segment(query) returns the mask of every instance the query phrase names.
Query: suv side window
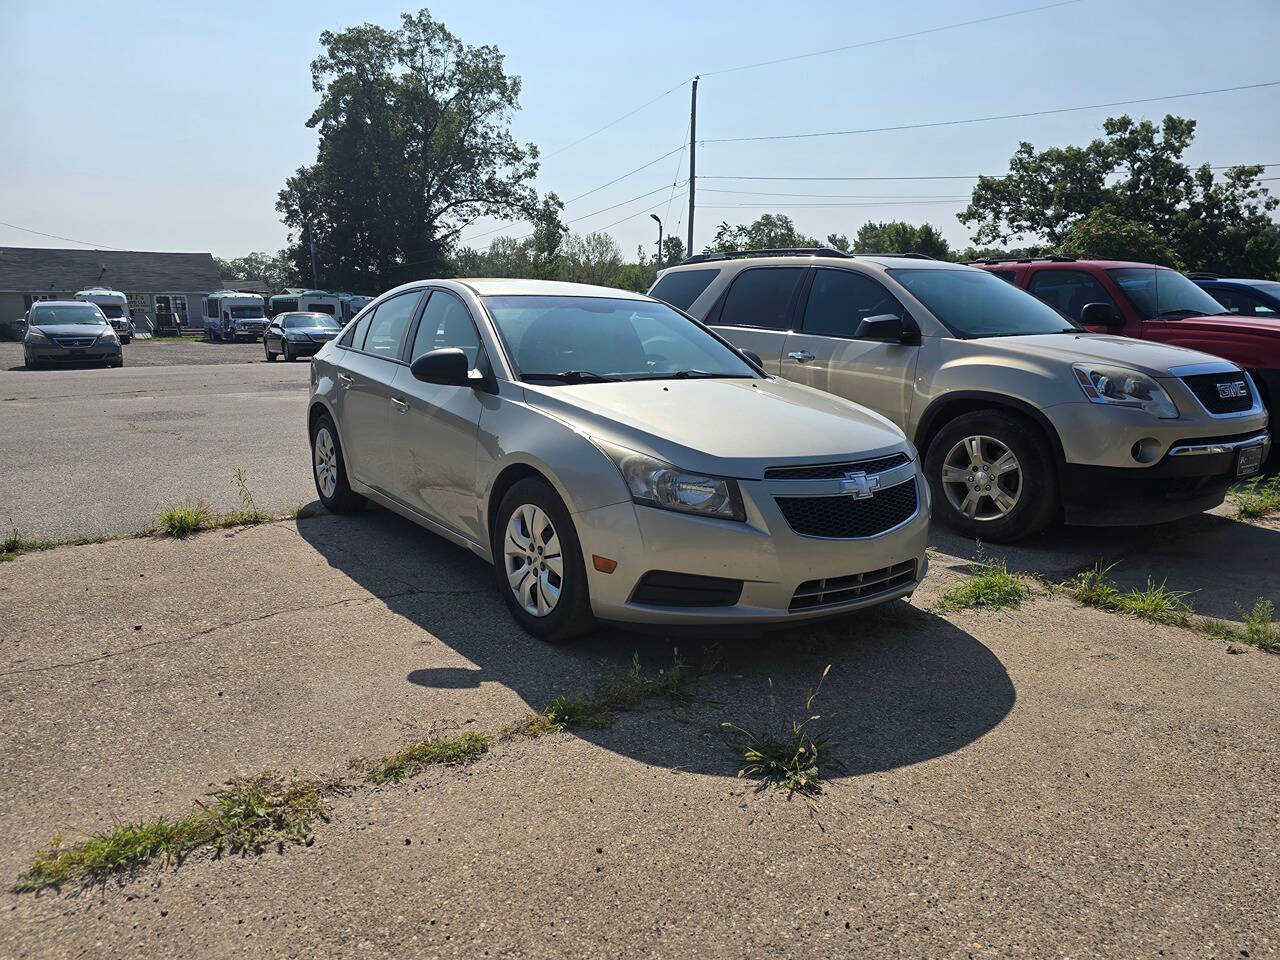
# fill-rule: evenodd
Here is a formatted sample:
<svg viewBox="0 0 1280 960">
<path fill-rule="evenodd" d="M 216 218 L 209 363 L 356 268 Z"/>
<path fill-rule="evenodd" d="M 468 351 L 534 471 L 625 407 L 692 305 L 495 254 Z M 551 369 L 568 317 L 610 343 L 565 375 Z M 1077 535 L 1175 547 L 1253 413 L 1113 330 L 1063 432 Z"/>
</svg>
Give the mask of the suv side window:
<svg viewBox="0 0 1280 960">
<path fill-rule="evenodd" d="M 367 331 L 361 344 L 361 327 L 367 322 L 362 318 L 355 332 L 354 345 L 365 352 L 388 359 L 398 359 L 403 338 L 421 297 L 421 291 L 413 291 L 390 298 L 381 303 L 373 313 L 367 325 Z"/>
<path fill-rule="evenodd" d="M 1073 323 L 1080 323 L 1082 307 L 1090 303 L 1104 303 L 1117 310 L 1116 303 L 1097 278 L 1085 271 L 1052 269 L 1035 271 L 1027 289 L 1032 294 L 1050 306 Z"/>
<path fill-rule="evenodd" d="M 860 322 L 868 317 L 890 314 L 898 316 L 906 322 L 908 315 L 899 302 L 877 281 L 861 273 L 845 270 L 818 268 L 815 273 L 804 314 L 802 328 L 803 332 L 809 335 L 854 338 Z"/>
<path fill-rule="evenodd" d="M 745 270 L 734 279 L 728 291 L 719 317 L 713 322 L 724 325 L 784 330 L 787 325 L 787 312 L 796 287 L 808 267 L 762 267 Z"/>
<path fill-rule="evenodd" d="M 1273 320 L 1277 315 L 1277 311 L 1273 309 L 1254 296 L 1234 288 L 1205 288 L 1207 292 L 1232 314 L 1247 317 L 1263 317 Z"/>
<path fill-rule="evenodd" d="M 680 310 L 687 311 L 692 304 L 710 284 L 720 271 L 716 269 L 700 269 L 671 272 L 661 278 L 647 295 L 663 301 Z"/>
<path fill-rule="evenodd" d="M 411 363 L 424 354 L 437 349 L 453 347 L 462 349 L 467 356 L 469 368 L 476 368 L 481 345 L 477 330 L 468 310 L 459 298 L 447 291 L 435 290 L 431 294 L 418 327 L 409 359 Z"/>
</svg>

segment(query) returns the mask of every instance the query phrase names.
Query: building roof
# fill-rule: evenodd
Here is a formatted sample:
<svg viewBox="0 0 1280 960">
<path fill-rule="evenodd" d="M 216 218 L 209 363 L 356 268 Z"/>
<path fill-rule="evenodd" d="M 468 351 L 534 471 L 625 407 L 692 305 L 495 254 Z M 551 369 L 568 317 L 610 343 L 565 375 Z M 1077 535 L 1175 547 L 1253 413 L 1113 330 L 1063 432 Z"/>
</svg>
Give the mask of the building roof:
<svg viewBox="0 0 1280 960">
<path fill-rule="evenodd" d="M 0 291 L 28 293 L 71 291 L 107 285 L 114 289 L 129 292 L 178 293 L 200 293 L 216 289 L 223 285 L 211 253 L 179 253 L 8 247 L 0 247 Z"/>
<path fill-rule="evenodd" d="M 240 279 L 232 279 L 222 280 L 221 283 L 234 290 L 264 295 L 270 293 L 270 289 L 266 281 L 255 279 L 250 279 L 242 278 Z"/>
</svg>

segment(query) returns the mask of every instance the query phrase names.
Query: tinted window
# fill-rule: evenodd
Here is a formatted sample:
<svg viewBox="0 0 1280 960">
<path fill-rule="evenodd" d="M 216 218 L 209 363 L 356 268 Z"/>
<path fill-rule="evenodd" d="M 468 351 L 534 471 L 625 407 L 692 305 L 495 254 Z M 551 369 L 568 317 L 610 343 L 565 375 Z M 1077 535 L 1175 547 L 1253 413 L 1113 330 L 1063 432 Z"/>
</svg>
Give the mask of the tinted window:
<svg viewBox="0 0 1280 960">
<path fill-rule="evenodd" d="M 691 305 L 719 273 L 718 269 L 700 269 L 669 273 L 662 277 L 650 291 L 649 295 L 682 310 L 688 310 Z"/>
<path fill-rule="evenodd" d="M 1232 314 L 1249 317 L 1258 317 L 1273 319 L 1277 317 L 1278 311 L 1253 295 L 1235 288 L 1217 288 L 1209 287 L 1208 292 Z"/>
<path fill-rule="evenodd" d="M 1028 287 L 1029 292 L 1056 310 L 1064 317 L 1074 322 L 1080 322 L 1083 306 L 1092 303 L 1103 303 L 1115 308 L 1114 300 L 1095 276 L 1083 270 L 1039 270 L 1034 273 Z"/>
<path fill-rule="evenodd" d="M 895 298 L 878 282 L 860 273 L 842 270 L 818 269 L 815 274 L 803 320 L 803 332 L 807 334 L 842 337 L 854 337 L 861 321 L 867 317 L 892 314 L 905 319 L 905 312 Z"/>
<path fill-rule="evenodd" d="M 416 307 L 420 299 L 420 293 L 415 291 L 393 297 L 381 303 L 373 313 L 361 349 L 368 353 L 391 359 L 398 359 L 401 344 Z M 358 328 L 366 323 L 363 318 L 357 326 L 355 341 L 359 347 L 361 332 Z"/>
<path fill-rule="evenodd" d="M 991 273 L 996 276 L 1011 283 L 1015 283 L 1017 275 L 1016 271 L 1008 270 L 992 270 Z"/>
<path fill-rule="evenodd" d="M 744 271 L 733 282 L 729 290 L 720 316 L 716 322 L 726 325 L 786 329 L 787 309 L 796 286 L 807 268 L 786 267 L 782 268 L 757 268 Z"/>
<path fill-rule="evenodd" d="M 894 269 L 889 272 L 956 335 L 965 338 L 1043 334 L 1073 330 L 1054 310 L 1026 292 L 980 269 L 954 268 Z"/>
<path fill-rule="evenodd" d="M 342 346 L 351 347 L 355 349 L 362 349 L 368 328 L 373 315 L 372 310 L 362 316 L 348 331 L 342 338 L 340 342 Z"/>
<path fill-rule="evenodd" d="M 476 368 L 480 345 L 478 333 L 466 307 L 456 296 L 442 291 L 435 291 L 431 295 L 416 334 L 410 360 L 437 349 L 453 347 L 462 349 L 467 356 L 469 367 Z"/>
<path fill-rule="evenodd" d="M 1144 317 L 1214 315 L 1225 313 L 1223 307 L 1200 287 L 1180 273 L 1166 268 L 1148 267 L 1109 268 L 1108 274 L 1130 300 L 1135 309 Z"/>
</svg>

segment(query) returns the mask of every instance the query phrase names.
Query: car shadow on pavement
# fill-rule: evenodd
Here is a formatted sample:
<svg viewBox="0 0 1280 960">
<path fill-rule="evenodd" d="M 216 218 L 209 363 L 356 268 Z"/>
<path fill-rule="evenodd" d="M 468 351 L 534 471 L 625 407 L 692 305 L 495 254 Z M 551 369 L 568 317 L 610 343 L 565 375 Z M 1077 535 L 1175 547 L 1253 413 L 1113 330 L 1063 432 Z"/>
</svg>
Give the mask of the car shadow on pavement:
<svg viewBox="0 0 1280 960">
<path fill-rule="evenodd" d="M 831 736 L 846 775 L 887 770 L 953 752 L 987 733 L 1010 712 L 1017 696 L 1005 666 L 985 645 L 949 622 L 900 601 L 835 621 L 792 628 L 755 638 L 714 641 L 675 640 L 608 627 L 563 646 L 546 644 L 527 636 L 511 618 L 496 588 L 490 566 L 475 556 L 383 509 L 342 517 L 324 515 L 300 521 L 299 534 L 334 568 L 383 601 L 390 611 L 423 629 L 423 665 L 408 672 L 405 682 L 422 688 L 456 690 L 496 683 L 507 687 L 536 712 L 562 694 L 589 693 L 603 668 L 626 669 L 635 655 L 648 675 L 670 668 L 677 653 L 693 672 L 693 701 L 686 705 L 660 705 L 620 715 L 609 729 L 574 731 L 583 739 L 644 763 L 691 772 L 734 775 L 743 759 L 726 745 L 723 723 L 780 736 L 805 715 L 805 697 L 823 680 L 812 710 L 822 716 L 814 727 Z M 447 646 L 452 653 L 437 649 L 430 638 Z M 457 655 L 473 666 L 457 667 Z"/>
</svg>

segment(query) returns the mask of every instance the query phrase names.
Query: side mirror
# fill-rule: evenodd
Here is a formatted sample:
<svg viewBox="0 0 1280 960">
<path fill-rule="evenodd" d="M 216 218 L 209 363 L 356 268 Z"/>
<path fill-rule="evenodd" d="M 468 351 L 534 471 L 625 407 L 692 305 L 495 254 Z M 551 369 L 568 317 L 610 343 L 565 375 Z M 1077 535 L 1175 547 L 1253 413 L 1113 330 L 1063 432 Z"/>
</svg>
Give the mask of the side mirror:
<svg viewBox="0 0 1280 960">
<path fill-rule="evenodd" d="M 1104 303 L 1096 302 L 1087 304 L 1081 309 L 1080 321 L 1083 326 L 1119 326 L 1123 324 L 1123 319 L 1112 305 Z"/>
<path fill-rule="evenodd" d="M 864 318 L 859 324 L 854 334 L 856 338 L 861 339 L 900 343 L 919 342 L 913 337 L 909 336 L 902 318 L 892 314 L 884 314 Z"/>
<path fill-rule="evenodd" d="M 411 365 L 411 372 L 417 380 L 428 383 L 456 386 L 473 386 L 468 376 L 470 367 L 464 350 L 454 347 L 434 350 L 419 356 Z"/>
<path fill-rule="evenodd" d="M 752 363 L 761 369 L 763 369 L 763 362 L 760 356 L 753 351 L 747 350 L 741 350 L 740 353 Z"/>
</svg>

